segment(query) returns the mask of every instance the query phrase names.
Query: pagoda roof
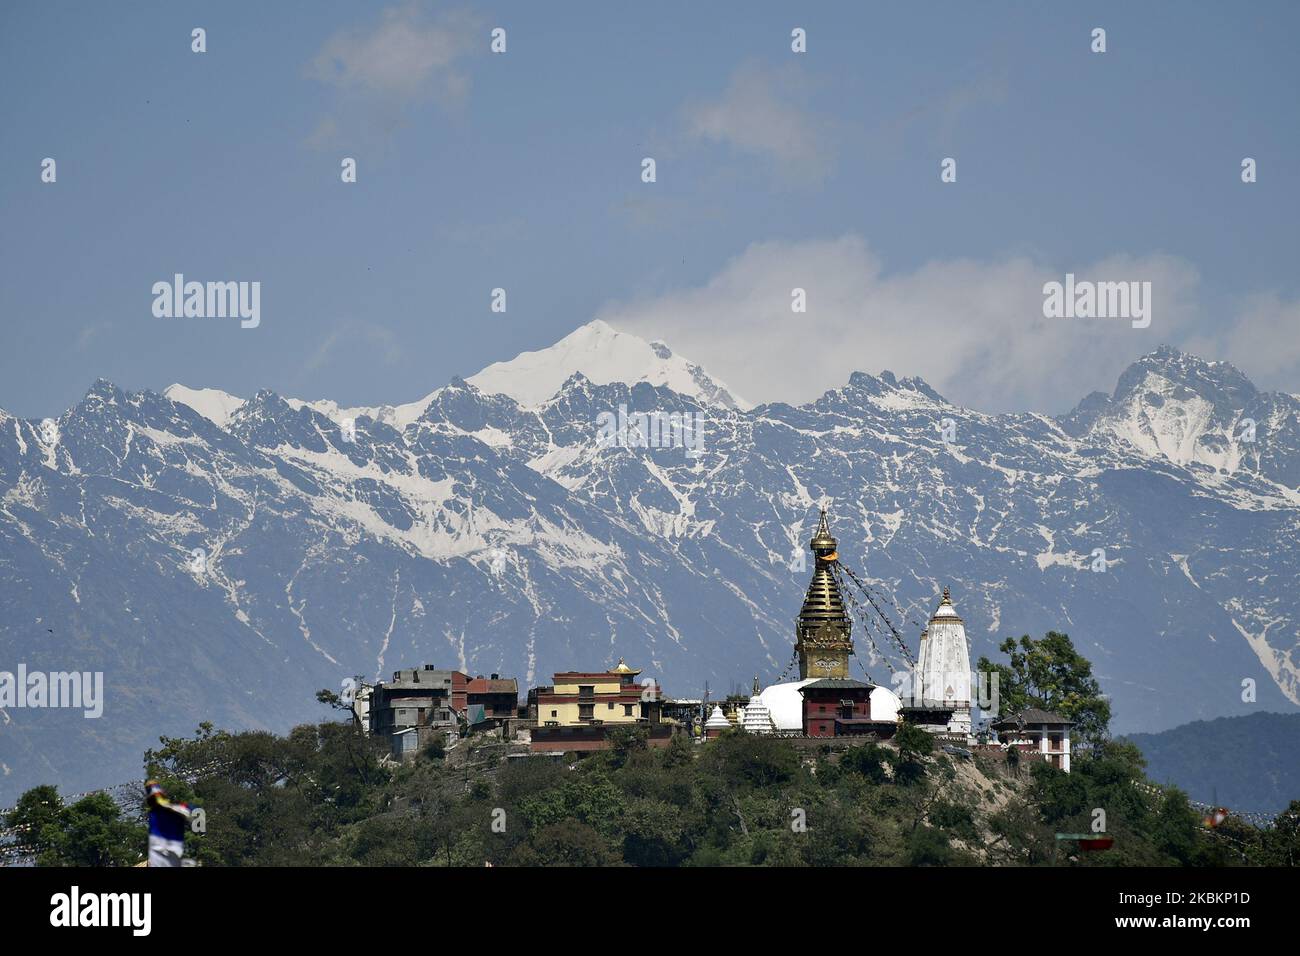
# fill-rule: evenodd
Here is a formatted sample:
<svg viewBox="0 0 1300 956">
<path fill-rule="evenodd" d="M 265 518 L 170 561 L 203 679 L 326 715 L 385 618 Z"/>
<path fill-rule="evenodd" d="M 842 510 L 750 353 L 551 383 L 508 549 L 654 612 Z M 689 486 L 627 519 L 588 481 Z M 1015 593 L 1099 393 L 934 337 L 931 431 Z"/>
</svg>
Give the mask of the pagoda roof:
<svg viewBox="0 0 1300 956">
<path fill-rule="evenodd" d="M 798 619 L 798 629 L 801 635 L 806 632 L 812 634 L 826 624 L 843 631 L 846 638 L 851 632 L 851 622 L 831 566 L 838 560 L 836 539 L 829 532 L 827 514 L 823 508 L 817 531 L 809 544 L 815 555 L 815 567 Z"/>
<path fill-rule="evenodd" d="M 818 690 L 874 689 L 876 685 L 851 679 L 827 678 L 822 678 L 803 685 L 800 689 L 801 693 L 811 689 Z"/>
</svg>

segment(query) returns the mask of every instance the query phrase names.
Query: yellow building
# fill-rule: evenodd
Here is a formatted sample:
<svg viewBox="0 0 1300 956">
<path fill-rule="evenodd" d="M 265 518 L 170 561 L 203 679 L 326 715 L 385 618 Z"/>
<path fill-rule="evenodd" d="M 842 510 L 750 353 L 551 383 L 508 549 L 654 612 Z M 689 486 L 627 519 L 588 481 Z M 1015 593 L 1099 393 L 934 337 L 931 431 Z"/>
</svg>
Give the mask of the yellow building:
<svg viewBox="0 0 1300 956">
<path fill-rule="evenodd" d="M 616 668 L 602 672 L 555 672 L 553 686 L 538 688 L 536 692 L 536 718 L 538 727 L 558 727 L 600 724 L 629 724 L 641 722 L 658 723 L 660 693 L 657 685 L 642 686 L 636 679 L 640 671 L 629 668 L 621 658 Z"/>
</svg>

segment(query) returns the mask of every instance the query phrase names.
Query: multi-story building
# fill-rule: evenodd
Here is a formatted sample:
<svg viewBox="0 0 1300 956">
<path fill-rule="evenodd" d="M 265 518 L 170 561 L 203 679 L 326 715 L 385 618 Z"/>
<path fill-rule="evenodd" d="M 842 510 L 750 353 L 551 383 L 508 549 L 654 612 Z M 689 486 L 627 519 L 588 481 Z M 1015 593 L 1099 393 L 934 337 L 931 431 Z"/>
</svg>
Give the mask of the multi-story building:
<svg viewBox="0 0 1300 956">
<path fill-rule="evenodd" d="M 395 671 L 392 682 L 379 682 L 371 690 L 369 708 L 371 733 L 375 736 L 388 736 L 410 727 L 436 726 L 444 729 L 456 726 L 458 713 L 466 707 L 467 675 L 458 671 L 437 669 L 431 664 L 421 668 Z"/>
<path fill-rule="evenodd" d="M 609 731 L 622 727 L 644 726 L 648 728 L 647 743 L 652 746 L 667 745 L 673 727 L 661 722 L 661 690 L 657 684 L 641 684 L 636 680 L 640 671 L 629 668 L 621 658 L 616 668 L 601 672 L 560 672 L 555 674 L 553 685 L 532 689 L 529 694 L 529 715 L 537 722 L 532 731 L 532 750 L 536 752 L 596 750 L 609 747 Z"/>
<path fill-rule="evenodd" d="M 1026 709 L 990 724 L 1002 744 L 1041 755 L 1047 763 L 1068 773 L 1070 769 L 1071 744 L 1070 735 L 1071 721 L 1056 714 L 1035 708 Z"/>
<path fill-rule="evenodd" d="M 537 688 L 535 695 L 536 719 L 538 727 L 558 727 L 607 724 L 658 723 L 661 703 L 659 689 L 654 685 L 643 686 L 635 680 L 641 671 L 630 669 L 622 659 L 613 670 L 598 672 L 559 672 L 554 675 L 554 685 Z"/>
<path fill-rule="evenodd" d="M 850 679 L 823 678 L 801 684 L 799 691 L 803 698 L 803 732 L 807 737 L 874 736 L 884 738 L 892 736 L 897 726 L 894 719 L 879 720 L 872 717 L 871 700 L 875 685 Z"/>
<path fill-rule="evenodd" d="M 466 704 L 471 715 L 470 720 L 471 725 L 483 721 L 501 721 L 515 719 L 518 715 L 518 688 L 516 679 L 503 679 L 496 673 L 487 678 L 480 676 L 468 680 L 466 686 Z"/>
</svg>

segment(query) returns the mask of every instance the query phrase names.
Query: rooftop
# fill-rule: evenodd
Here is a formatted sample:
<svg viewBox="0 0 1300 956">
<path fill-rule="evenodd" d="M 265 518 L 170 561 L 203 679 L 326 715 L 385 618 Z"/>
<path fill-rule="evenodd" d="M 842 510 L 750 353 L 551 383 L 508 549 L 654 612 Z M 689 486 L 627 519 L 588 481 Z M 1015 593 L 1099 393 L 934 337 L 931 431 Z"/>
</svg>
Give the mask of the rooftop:
<svg viewBox="0 0 1300 956">
<path fill-rule="evenodd" d="M 809 689 L 828 690 L 859 689 L 874 689 L 875 685 L 851 679 L 823 678 L 804 684 L 801 688 L 801 692 Z"/>
<path fill-rule="evenodd" d="M 1003 719 L 993 722 L 991 726 L 995 729 L 1002 727 L 1014 727 L 1032 724 L 1072 725 L 1073 722 L 1057 714 L 1037 708 L 1026 708 L 1018 713 L 1009 715 Z"/>
</svg>

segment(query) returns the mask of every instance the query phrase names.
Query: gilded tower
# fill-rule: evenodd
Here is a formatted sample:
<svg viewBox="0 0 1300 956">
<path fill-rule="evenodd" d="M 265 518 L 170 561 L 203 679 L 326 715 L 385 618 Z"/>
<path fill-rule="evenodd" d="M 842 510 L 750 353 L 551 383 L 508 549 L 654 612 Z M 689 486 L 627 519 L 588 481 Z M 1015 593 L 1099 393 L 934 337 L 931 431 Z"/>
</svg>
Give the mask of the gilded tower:
<svg viewBox="0 0 1300 956">
<path fill-rule="evenodd" d="M 816 559 L 813 574 L 796 626 L 796 647 L 801 679 L 840 678 L 850 678 L 848 657 L 852 654 L 851 623 L 831 567 L 837 559 L 837 540 L 829 533 L 826 510 L 822 508 L 819 526 L 809 545 Z"/>
</svg>

